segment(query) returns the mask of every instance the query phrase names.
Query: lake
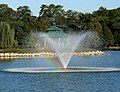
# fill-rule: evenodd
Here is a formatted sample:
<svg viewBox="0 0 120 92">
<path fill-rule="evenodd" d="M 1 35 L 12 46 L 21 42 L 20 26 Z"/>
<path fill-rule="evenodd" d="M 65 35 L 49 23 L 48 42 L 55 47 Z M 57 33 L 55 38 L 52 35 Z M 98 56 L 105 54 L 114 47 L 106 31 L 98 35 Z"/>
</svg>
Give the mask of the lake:
<svg viewBox="0 0 120 92">
<path fill-rule="evenodd" d="M 4 72 L 0 72 L 0 92 L 119 92 L 120 90 L 120 72 L 111 72 L 91 73 L 78 73 L 80 72 L 74 73 L 40 73 L 36 74 L 22 73 L 14 73 Z M 72 57 L 68 66 L 75 66 L 95 67 L 116 68 L 120 68 L 120 51 L 105 51 L 110 55 L 102 56 L 92 56 L 76 57 Z M 33 67 L 56 67 L 59 65 L 61 65 L 58 59 L 56 64 L 56 59 L 35 58 L 34 59 L 30 58 L 32 59 L 23 59 L 5 60 L 1 60 L 0 65 L 0 69 L 13 68 Z"/>
</svg>

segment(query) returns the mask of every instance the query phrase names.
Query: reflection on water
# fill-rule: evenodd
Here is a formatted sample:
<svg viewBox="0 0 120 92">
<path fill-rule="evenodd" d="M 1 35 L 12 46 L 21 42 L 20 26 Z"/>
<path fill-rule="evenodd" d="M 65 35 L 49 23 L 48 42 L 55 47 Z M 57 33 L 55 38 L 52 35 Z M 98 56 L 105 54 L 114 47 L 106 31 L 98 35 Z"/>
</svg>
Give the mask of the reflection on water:
<svg viewBox="0 0 120 92">
<path fill-rule="evenodd" d="M 94 67 L 110 67 L 119 68 L 120 66 L 120 61 L 119 63 L 120 58 L 120 56 L 119 58 L 120 52 L 118 51 L 107 51 L 109 52 L 105 52 L 111 55 L 99 56 L 88 56 L 76 57 L 72 57 L 68 66 L 68 67 L 73 66 L 73 67 L 77 66 L 81 67 L 79 66 Z M 0 60 L 1 61 L 0 64 L 0 68 L 17 68 L 32 67 L 62 67 L 62 65 L 59 59 L 57 58 L 31 58 L 27 59 L 12 59 Z"/>
<path fill-rule="evenodd" d="M 0 91 L 3 92 L 119 92 L 120 90 L 120 73 L 118 72 L 100 73 L 49 73 L 31 74 L 14 73 L 10 73 L 0 72 Z M 110 67 L 115 67 L 120 68 L 120 51 L 108 51 L 107 53 L 111 54 L 108 56 L 103 56 L 77 57 L 73 57 L 70 62 L 69 65 L 70 66 L 90 66 L 95 67 L 93 66 Z M 51 60 L 43 58 L 39 59 L 40 58 L 36 58 L 34 59 L 20 59 L 12 60 L 4 62 L 0 62 L 0 68 L 11 68 L 20 67 L 18 68 L 27 67 L 40 67 L 47 66 L 51 67 L 58 66 L 52 63 L 56 61 L 57 60 L 59 59 Z"/>
<path fill-rule="evenodd" d="M 28 59 L 22 58 L 24 59 L 4 59 L 0 60 L 0 67 L 1 69 L 6 68 L 18 68 L 33 67 L 62 67 L 62 65 L 58 58 L 26 58 Z"/>
<path fill-rule="evenodd" d="M 31 74 L 13 73 L 0 73 L 0 91 L 3 92 L 119 92 L 120 88 L 120 73 L 116 72 L 112 72 L 110 73 L 51 73 Z"/>
</svg>

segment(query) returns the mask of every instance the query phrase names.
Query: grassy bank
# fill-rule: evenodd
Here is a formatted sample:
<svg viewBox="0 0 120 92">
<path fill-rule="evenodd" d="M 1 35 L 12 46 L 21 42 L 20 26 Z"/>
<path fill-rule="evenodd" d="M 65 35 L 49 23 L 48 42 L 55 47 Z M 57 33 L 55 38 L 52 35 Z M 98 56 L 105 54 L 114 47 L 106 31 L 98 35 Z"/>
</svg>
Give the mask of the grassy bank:
<svg viewBox="0 0 120 92">
<path fill-rule="evenodd" d="M 0 53 L 12 53 L 10 52 L 15 53 L 34 53 L 37 52 L 35 53 L 40 52 L 45 52 L 50 51 L 44 48 L 7 48 L 5 49 L 0 49 Z"/>
<path fill-rule="evenodd" d="M 33 53 L 46 52 L 54 52 L 54 50 L 52 50 L 45 48 L 7 48 L 5 49 L 0 49 L 0 53 Z M 80 50 L 82 49 L 78 49 L 74 52 L 78 52 L 91 51 L 96 51 L 96 49 L 88 49 Z"/>
</svg>

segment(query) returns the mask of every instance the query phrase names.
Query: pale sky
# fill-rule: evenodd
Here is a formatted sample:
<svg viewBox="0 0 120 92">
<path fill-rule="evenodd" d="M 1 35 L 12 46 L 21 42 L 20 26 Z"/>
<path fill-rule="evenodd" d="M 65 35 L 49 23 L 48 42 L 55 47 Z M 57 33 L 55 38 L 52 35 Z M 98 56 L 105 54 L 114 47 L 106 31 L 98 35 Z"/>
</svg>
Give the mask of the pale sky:
<svg viewBox="0 0 120 92">
<path fill-rule="evenodd" d="M 65 10 L 69 10 L 69 9 L 78 11 L 79 12 L 85 13 L 86 12 L 92 13 L 94 11 L 100 9 L 98 8 L 102 6 L 107 8 L 108 9 L 112 9 L 120 7 L 120 0 L 0 0 L 0 4 L 9 4 L 7 5 L 15 10 L 20 6 L 26 5 L 29 6 L 33 14 L 33 15 L 38 16 L 40 8 L 41 5 L 44 4 L 48 4 L 46 5 L 53 4 L 58 5 L 58 4 L 62 5 Z"/>
</svg>

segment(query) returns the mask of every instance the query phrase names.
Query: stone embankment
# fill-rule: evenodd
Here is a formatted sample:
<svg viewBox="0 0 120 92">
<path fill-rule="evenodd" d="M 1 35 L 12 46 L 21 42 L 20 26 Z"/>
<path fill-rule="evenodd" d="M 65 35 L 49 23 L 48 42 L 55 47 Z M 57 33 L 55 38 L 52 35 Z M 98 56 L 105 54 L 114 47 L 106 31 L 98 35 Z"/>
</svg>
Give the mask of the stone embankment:
<svg viewBox="0 0 120 92">
<path fill-rule="evenodd" d="M 101 55 L 105 55 L 107 53 L 100 51 L 96 50 L 98 51 L 92 51 L 80 52 L 75 52 L 74 55 L 77 56 L 88 56 Z"/>
<path fill-rule="evenodd" d="M 0 57 L 1 59 L 4 58 L 31 58 L 44 57 L 51 58 L 52 57 L 56 57 L 57 56 L 56 53 L 48 52 L 42 52 L 40 53 L 0 53 Z M 87 51 L 85 52 L 74 52 L 74 55 L 77 56 L 88 56 L 101 55 L 105 55 L 105 53 L 101 51 Z M 68 53 L 63 53 L 63 55 L 67 54 Z"/>
</svg>

